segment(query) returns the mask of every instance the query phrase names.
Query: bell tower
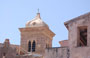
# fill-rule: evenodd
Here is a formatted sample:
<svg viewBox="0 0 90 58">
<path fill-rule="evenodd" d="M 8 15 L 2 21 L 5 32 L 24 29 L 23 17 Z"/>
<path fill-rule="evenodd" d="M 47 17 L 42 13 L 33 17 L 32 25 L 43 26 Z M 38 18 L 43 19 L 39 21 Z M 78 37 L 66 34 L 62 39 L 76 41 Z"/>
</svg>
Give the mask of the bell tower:
<svg viewBox="0 0 90 58">
<path fill-rule="evenodd" d="M 19 28 L 19 29 L 21 33 L 21 49 L 22 49 L 27 52 L 29 53 L 36 54 L 44 55 L 45 49 L 51 47 L 52 47 L 52 41 L 55 34 L 50 30 L 47 24 L 43 21 L 42 20 L 40 16 L 40 13 L 37 13 L 36 17 L 30 21 L 27 22 L 25 27 L 23 28 Z"/>
</svg>

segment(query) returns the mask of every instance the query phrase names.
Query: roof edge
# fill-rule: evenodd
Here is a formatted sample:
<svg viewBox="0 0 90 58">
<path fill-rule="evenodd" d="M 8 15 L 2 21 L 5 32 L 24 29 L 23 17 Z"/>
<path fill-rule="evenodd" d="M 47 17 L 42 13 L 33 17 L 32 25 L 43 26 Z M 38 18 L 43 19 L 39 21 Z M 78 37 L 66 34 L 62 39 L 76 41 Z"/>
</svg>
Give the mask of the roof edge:
<svg viewBox="0 0 90 58">
<path fill-rule="evenodd" d="M 90 12 L 87 13 L 79 16 L 77 16 L 77 17 L 65 22 L 64 23 L 64 24 L 68 30 L 68 24 L 75 21 L 85 17 L 89 15 L 90 15 Z"/>
</svg>

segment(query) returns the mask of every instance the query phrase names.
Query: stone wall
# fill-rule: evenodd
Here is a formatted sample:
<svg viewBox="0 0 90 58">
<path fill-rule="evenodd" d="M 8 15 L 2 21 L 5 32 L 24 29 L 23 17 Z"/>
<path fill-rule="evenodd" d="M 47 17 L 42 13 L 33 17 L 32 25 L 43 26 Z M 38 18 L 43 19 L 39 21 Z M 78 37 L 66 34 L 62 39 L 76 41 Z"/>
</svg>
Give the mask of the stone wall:
<svg viewBox="0 0 90 58">
<path fill-rule="evenodd" d="M 18 55 L 20 56 L 16 56 L 16 58 L 43 58 L 41 57 L 30 56 L 22 56 Z"/>
<path fill-rule="evenodd" d="M 89 54 L 90 56 L 90 50 L 89 52 L 90 48 L 90 13 L 88 13 L 83 15 L 82 15 L 76 18 L 71 20 L 66 23 L 65 23 L 68 29 L 69 33 L 68 32 L 69 36 L 69 42 L 70 54 L 70 58 L 90 58 Z M 85 46 L 79 46 L 78 43 L 80 43 L 80 32 L 79 28 L 81 28 L 82 27 L 87 27 L 87 45 Z"/>
<path fill-rule="evenodd" d="M 78 47 L 71 49 L 70 54 L 70 58 L 90 58 L 90 47 Z"/>
<path fill-rule="evenodd" d="M 37 54 L 35 55 L 36 54 L 32 55 L 17 55 L 16 50 L 16 49 L 9 46 L 8 47 L 4 47 L 5 43 L 2 48 L 1 46 L 0 49 L 0 58 L 4 58 L 2 57 L 9 58 L 42 58 L 42 56 Z"/>
<path fill-rule="evenodd" d="M 2 47 L 0 47 L 0 58 L 13 58 L 11 57 L 15 58 L 16 54 L 16 49 L 11 47 L 10 46 L 9 39 L 6 39 Z"/>
<path fill-rule="evenodd" d="M 1 58 L 2 54 L 2 48 L 0 46 L 0 58 Z"/>
<path fill-rule="evenodd" d="M 68 40 L 61 40 L 63 41 L 59 41 L 59 42 L 62 48 L 63 47 L 68 47 L 69 45 L 68 44 Z"/>
<path fill-rule="evenodd" d="M 65 47 L 61 47 L 59 48 L 47 48 L 45 51 L 45 58 L 69 58 L 69 49 Z"/>
</svg>

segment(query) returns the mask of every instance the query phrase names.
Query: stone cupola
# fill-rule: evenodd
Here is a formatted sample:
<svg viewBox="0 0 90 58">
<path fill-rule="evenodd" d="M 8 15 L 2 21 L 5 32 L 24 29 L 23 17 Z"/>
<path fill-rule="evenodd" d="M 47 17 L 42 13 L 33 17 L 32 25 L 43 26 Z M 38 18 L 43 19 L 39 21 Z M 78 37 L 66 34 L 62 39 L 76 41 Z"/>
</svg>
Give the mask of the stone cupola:
<svg viewBox="0 0 90 58">
<path fill-rule="evenodd" d="M 27 29 L 29 27 L 47 27 L 48 29 L 48 25 L 41 19 L 40 14 L 41 13 L 37 13 L 37 16 L 33 19 L 32 20 L 27 22 L 26 25 Z"/>
</svg>

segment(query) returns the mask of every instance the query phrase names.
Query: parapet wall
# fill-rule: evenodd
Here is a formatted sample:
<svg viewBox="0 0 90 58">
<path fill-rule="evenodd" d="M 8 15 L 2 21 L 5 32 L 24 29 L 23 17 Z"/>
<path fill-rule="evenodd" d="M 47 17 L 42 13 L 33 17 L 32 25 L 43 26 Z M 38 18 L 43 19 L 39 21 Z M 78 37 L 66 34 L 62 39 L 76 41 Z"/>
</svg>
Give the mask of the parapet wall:
<svg viewBox="0 0 90 58">
<path fill-rule="evenodd" d="M 45 51 L 45 58 L 69 58 L 69 49 L 66 47 L 60 47 L 58 48 L 47 48 Z"/>
<path fill-rule="evenodd" d="M 41 58 L 43 57 L 39 57 L 31 56 L 16 56 L 16 58 Z"/>
<path fill-rule="evenodd" d="M 70 49 L 70 58 L 90 58 L 90 47 L 78 47 Z"/>
</svg>

